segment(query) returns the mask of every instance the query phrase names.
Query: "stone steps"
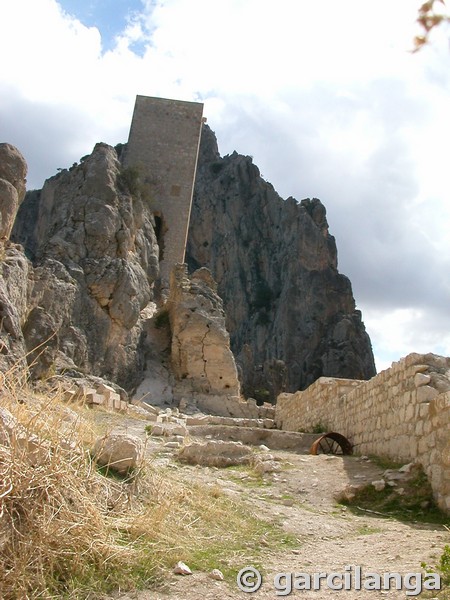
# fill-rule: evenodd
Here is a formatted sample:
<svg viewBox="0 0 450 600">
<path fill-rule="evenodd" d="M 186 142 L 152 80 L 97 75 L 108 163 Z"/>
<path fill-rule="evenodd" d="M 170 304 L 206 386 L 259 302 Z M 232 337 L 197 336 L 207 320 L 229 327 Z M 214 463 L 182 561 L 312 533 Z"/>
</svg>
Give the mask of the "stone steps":
<svg viewBox="0 0 450 600">
<path fill-rule="evenodd" d="M 268 429 L 272 429 L 276 427 L 274 419 L 266 418 L 243 418 L 229 417 L 214 415 L 202 415 L 198 416 L 186 416 L 186 422 L 187 426 L 204 425 L 218 425 L 242 427 L 252 427 Z"/>
<path fill-rule="evenodd" d="M 313 442 L 318 438 L 318 434 L 302 433 L 284 431 L 275 429 L 266 429 L 259 427 L 252 427 L 217 425 L 192 425 L 187 427 L 189 435 L 193 437 L 208 437 L 208 439 L 218 439 L 226 441 L 239 441 L 245 444 L 252 445 L 259 445 L 263 444 L 274 450 L 293 450 L 302 453 L 308 453 Z"/>
</svg>

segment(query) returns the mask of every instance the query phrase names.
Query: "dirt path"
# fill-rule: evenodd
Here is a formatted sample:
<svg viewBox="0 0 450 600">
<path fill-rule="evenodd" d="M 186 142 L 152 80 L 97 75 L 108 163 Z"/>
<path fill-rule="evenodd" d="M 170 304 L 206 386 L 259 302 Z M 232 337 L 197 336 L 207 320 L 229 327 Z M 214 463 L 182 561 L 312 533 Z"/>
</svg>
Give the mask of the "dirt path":
<svg viewBox="0 0 450 600">
<path fill-rule="evenodd" d="M 314 456 L 283 451 L 270 451 L 282 466 L 281 472 L 263 475 L 266 485 L 250 488 L 245 475 L 239 468 L 222 470 L 205 467 L 177 466 L 170 451 L 157 459 L 178 469 L 180 476 L 218 484 L 226 494 L 238 496 L 263 518 L 281 523 L 284 529 L 295 536 L 299 547 L 275 554 L 264 552 L 261 561 L 266 572 L 260 590 L 254 593 L 245 593 L 239 589 L 236 582 L 213 581 L 206 573 L 195 573 L 189 576 L 178 576 L 168 573 L 165 589 L 114 596 L 121 600 L 161 600 L 238 599 L 253 597 L 263 600 L 284 595 L 286 579 L 280 581 L 278 593 L 274 586 L 274 574 L 294 572 L 307 574 L 336 572 L 345 573 L 355 581 L 355 566 L 360 565 L 362 574 L 370 572 L 381 574 L 388 572 L 401 574 L 421 572 L 421 561 L 435 565 L 445 544 L 450 542 L 449 532 L 440 526 L 415 524 L 407 524 L 368 513 L 357 515 L 336 504 L 333 495 L 351 483 L 365 481 L 369 482 L 380 477 L 382 471 L 371 462 L 355 457 Z M 379 591 L 329 590 L 323 580 L 318 591 L 292 590 L 291 595 L 317 599 L 326 598 L 388 598 L 397 599 L 411 596 L 416 584 L 411 579 L 409 596 L 405 588 L 401 591 L 383 589 Z M 142 435 L 144 423 L 128 418 L 120 424 L 120 429 Z M 155 440 L 148 445 L 148 453 L 155 457 L 155 450 L 161 450 L 161 441 Z"/>
</svg>

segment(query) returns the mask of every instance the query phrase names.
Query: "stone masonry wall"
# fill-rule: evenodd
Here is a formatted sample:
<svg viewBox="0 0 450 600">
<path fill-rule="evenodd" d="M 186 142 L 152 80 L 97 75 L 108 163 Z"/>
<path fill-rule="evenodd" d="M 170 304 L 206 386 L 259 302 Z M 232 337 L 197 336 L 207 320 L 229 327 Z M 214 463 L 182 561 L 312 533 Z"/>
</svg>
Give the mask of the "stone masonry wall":
<svg viewBox="0 0 450 600">
<path fill-rule="evenodd" d="M 167 290 L 171 269 L 175 263 L 184 263 L 185 251 L 202 123 L 203 104 L 198 103 L 141 96 L 137 95 L 124 162 L 124 167 L 136 167 L 140 170 L 144 186 L 148 192 L 152 210 L 160 220 L 161 235 L 158 240 L 161 249 L 160 264 L 161 288 Z"/>
<path fill-rule="evenodd" d="M 319 425 L 329 431 L 336 431 L 346 436 L 354 445 L 356 453 L 377 455 L 401 462 L 417 461 L 422 464 L 432 486 L 437 502 L 442 509 L 450 512 L 450 358 L 429 354 L 424 355 L 412 353 L 368 381 L 360 381 L 322 377 L 304 391 L 292 394 L 284 393 L 279 395 L 276 407 L 276 420 L 278 427 L 291 431 L 310 431 Z"/>
</svg>

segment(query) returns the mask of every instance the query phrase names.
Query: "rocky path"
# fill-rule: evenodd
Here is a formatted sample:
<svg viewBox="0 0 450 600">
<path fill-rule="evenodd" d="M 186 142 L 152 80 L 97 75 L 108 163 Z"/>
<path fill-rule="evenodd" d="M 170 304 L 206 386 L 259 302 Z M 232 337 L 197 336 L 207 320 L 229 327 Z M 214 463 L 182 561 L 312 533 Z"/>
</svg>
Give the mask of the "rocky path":
<svg viewBox="0 0 450 600">
<path fill-rule="evenodd" d="M 315 456 L 287 451 L 270 451 L 282 466 L 281 472 L 264 474 L 265 485 L 255 488 L 249 486 L 244 473 L 238 469 L 220 469 L 205 467 L 176 466 L 172 452 L 157 453 L 158 459 L 178 470 L 180 476 L 217 484 L 228 494 L 239 497 L 257 513 L 269 521 L 282 523 L 283 528 L 297 538 L 298 546 L 283 552 L 274 553 L 264 552 L 260 562 L 264 565 L 265 572 L 260 590 L 253 593 L 245 593 L 239 589 L 235 581 L 214 581 L 205 573 L 194 573 L 189 576 L 178 576 L 168 573 L 165 587 L 158 591 L 147 591 L 115 596 L 117 600 L 160 600 L 235 599 L 253 597 L 263 600 L 283 595 L 296 595 L 311 598 L 388 598 L 397 599 L 417 595 L 416 580 L 409 580 L 409 595 L 403 578 L 403 591 L 389 590 L 329 590 L 323 580 L 318 591 L 293 590 L 289 593 L 289 579 L 282 578 L 276 590 L 273 577 L 278 573 L 306 573 L 312 576 L 319 572 L 347 573 L 354 585 L 357 565 L 361 567 L 362 574 L 370 572 L 381 574 L 387 572 L 404 574 L 421 572 L 421 561 L 435 565 L 445 544 L 450 542 L 450 533 L 442 526 L 403 523 L 367 512 L 357 515 L 335 503 L 334 494 L 352 483 L 379 479 L 382 471 L 372 462 L 355 457 Z M 128 419 L 120 423 L 120 428 L 142 436 L 145 422 Z M 155 457 L 155 450 L 162 450 L 162 441 L 152 440 L 148 446 L 148 453 Z"/>
</svg>

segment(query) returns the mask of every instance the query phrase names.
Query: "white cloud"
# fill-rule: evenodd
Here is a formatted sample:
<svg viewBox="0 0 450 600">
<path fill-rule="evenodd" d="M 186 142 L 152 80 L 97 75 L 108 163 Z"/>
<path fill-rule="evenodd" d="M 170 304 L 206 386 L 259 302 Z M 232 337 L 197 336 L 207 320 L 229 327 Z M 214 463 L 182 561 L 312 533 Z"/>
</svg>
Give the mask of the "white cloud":
<svg viewBox="0 0 450 600">
<path fill-rule="evenodd" d="M 365 310 L 365 323 L 371 335 L 372 343 L 378 348 L 377 369 L 381 370 L 389 367 L 392 362 L 413 351 L 423 353 L 432 352 L 450 357 L 450 319 L 448 315 L 441 314 L 441 318 L 437 320 L 432 311 L 425 309 L 409 309 L 399 308 L 391 311 Z"/>
<path fill-rule="evenodd" d="M 111 51 L 102 52 L 101 27 L 87 27 L 63 11 L 55 0 L 16 0 L 3 5 L 0 23 L 0 51 L 4 58 L 0 75 L 0 129 L 2 138 L 17 145 L 29 161 L 31 187 L 90 151 L 96 141 L 115 143 L 126 140 L 136 93 L 204 101 L 209 124 L 216 131 L 222 153 L 237 151 L 253 156 L 262 173 L 284 197 L 320 197 L 327 207 L 331 233 L 336 236 L 341 271 L 349 276 L 380 363 L 415 350 L 448 351 L 448 321 L 444 317 L 449 298 L 449 207 L 447 201 L 447 163 L 450 152 L 450 122 L 448 115 L 450 89 L 448 32 L 437 31 L 430 46 L 413 55 L 410 51 L 417 28 L 414 23 L 420 2 L 383 0 L 315 0 L 227 0 L 142 0 L 142 12 L 131 14 Z"/>
</svg>

